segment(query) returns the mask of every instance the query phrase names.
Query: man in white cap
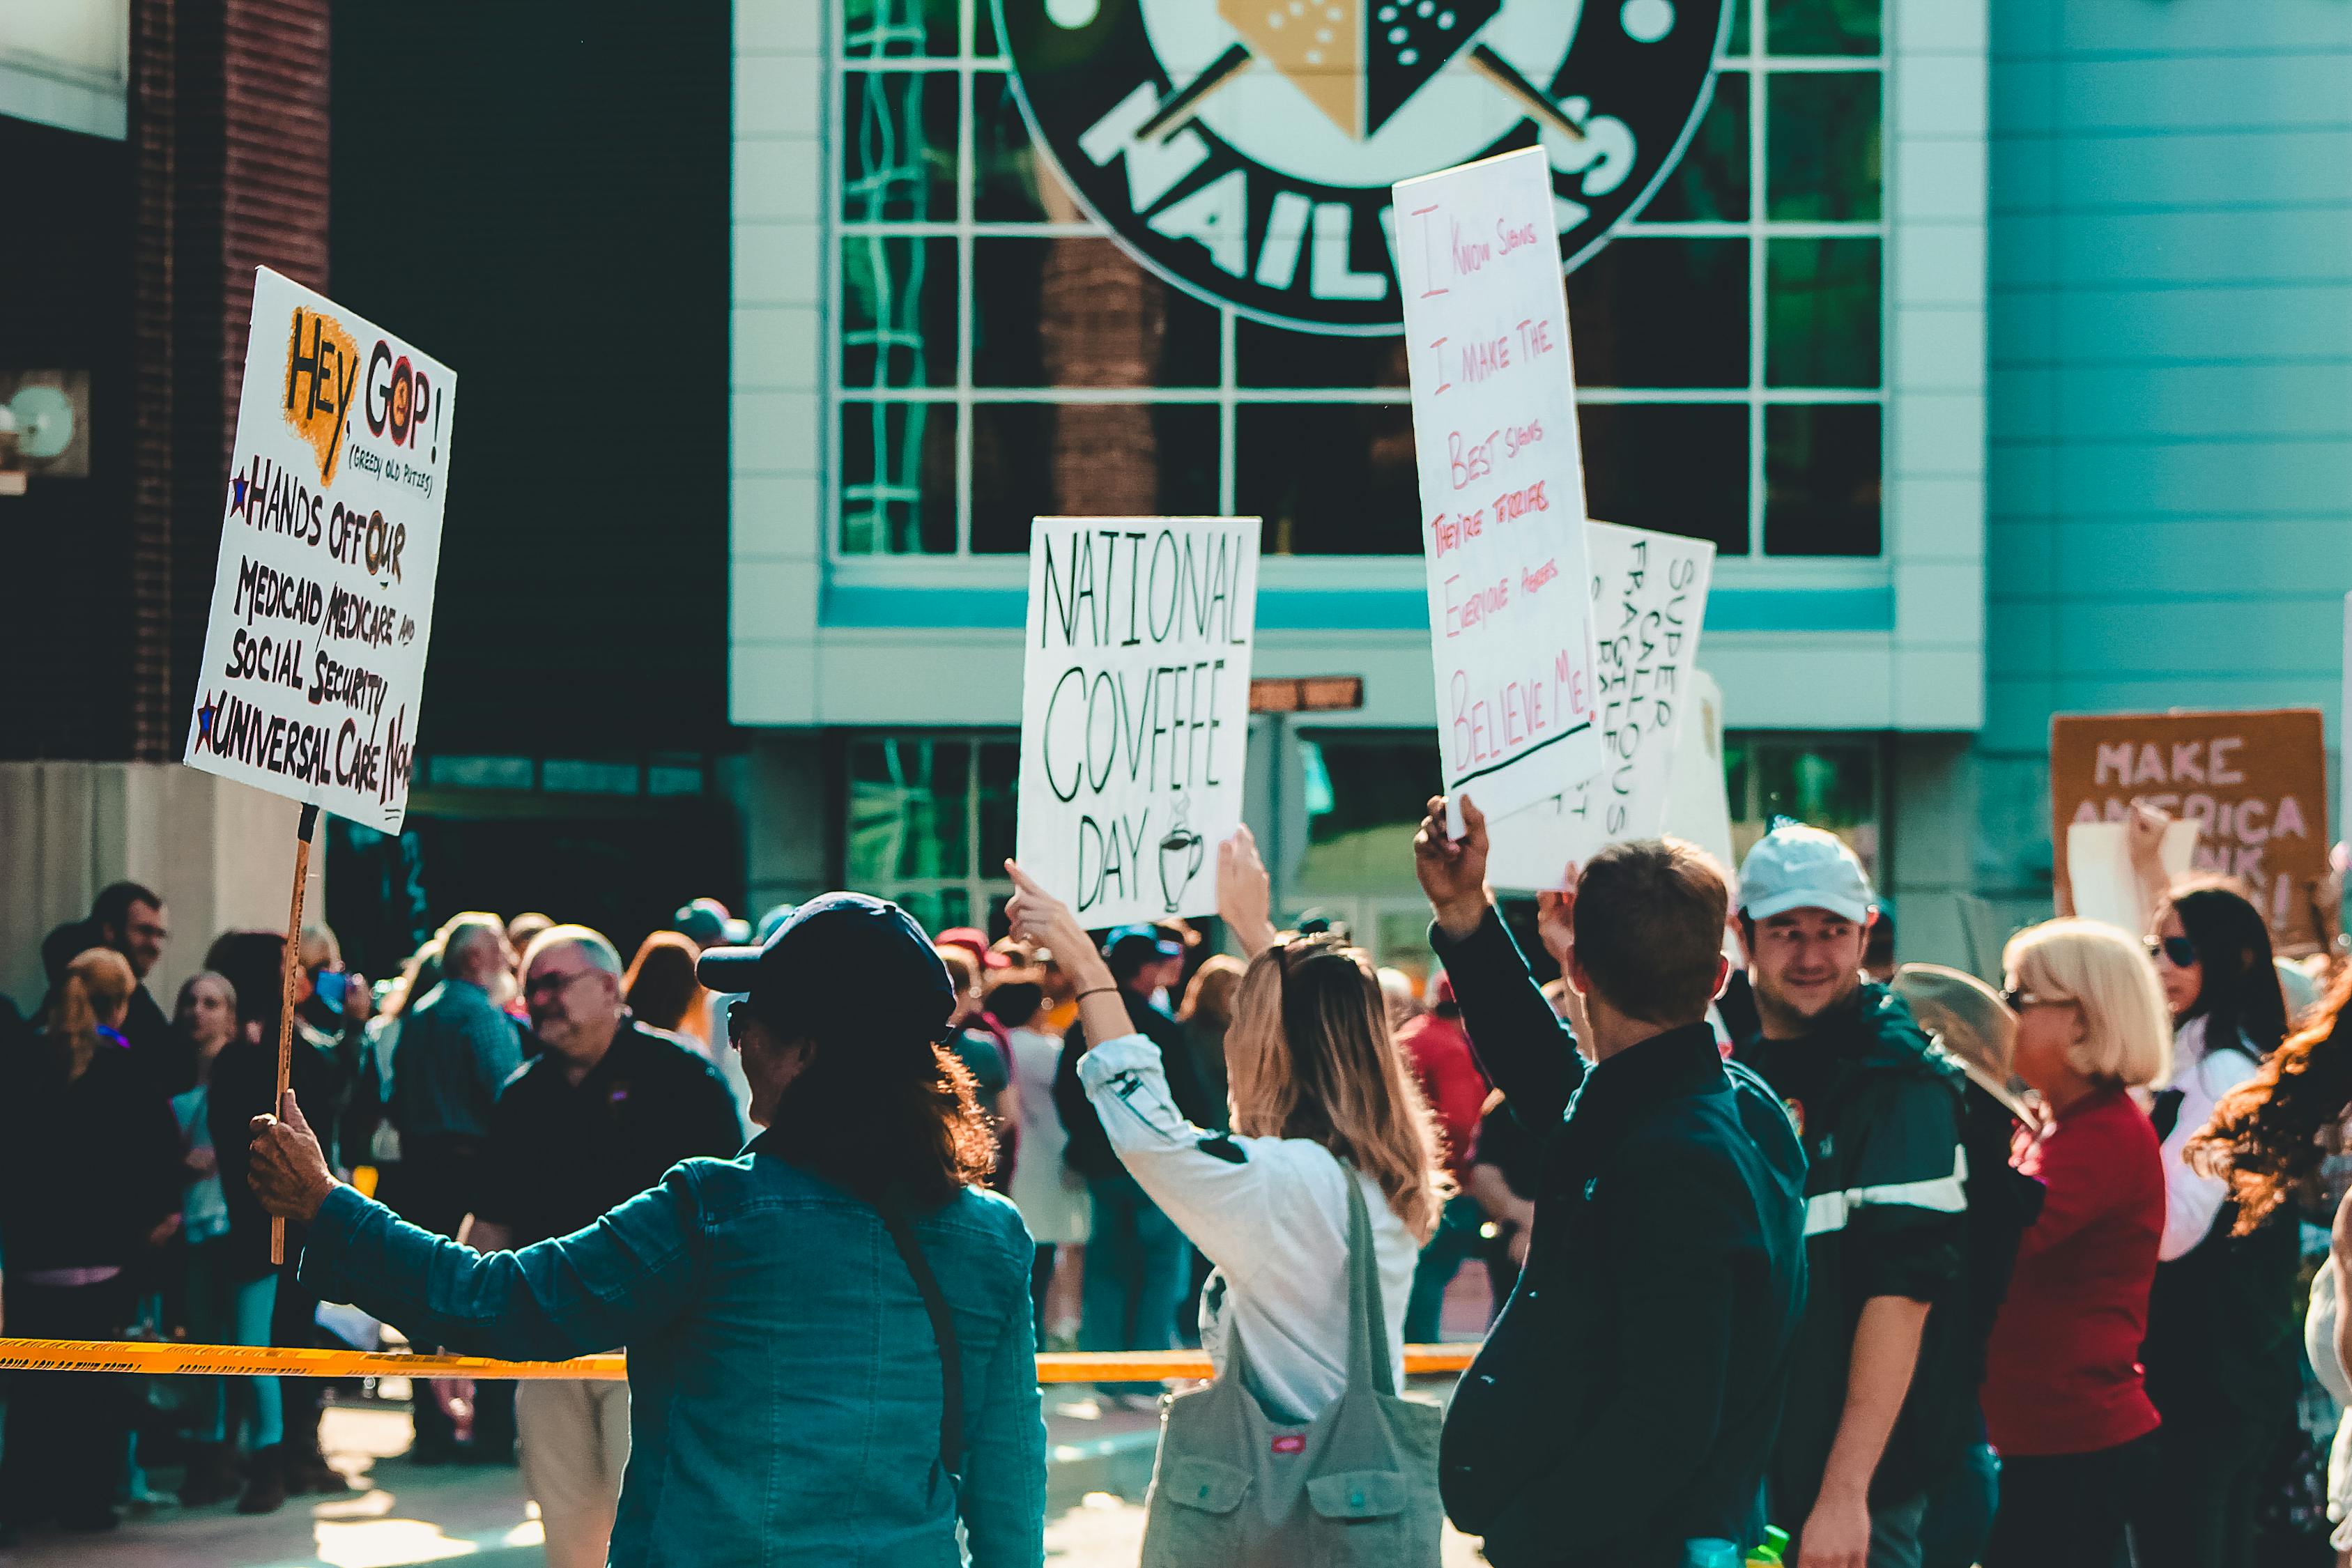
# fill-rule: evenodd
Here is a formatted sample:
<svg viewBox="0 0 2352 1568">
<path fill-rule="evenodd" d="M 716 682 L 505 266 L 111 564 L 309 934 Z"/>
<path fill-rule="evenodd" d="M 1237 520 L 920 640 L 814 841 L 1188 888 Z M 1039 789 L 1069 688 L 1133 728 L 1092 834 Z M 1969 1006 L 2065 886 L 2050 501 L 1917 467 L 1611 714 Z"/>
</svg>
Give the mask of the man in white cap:
<svg viewBox="0 0 2352 1568">
<path fill-rule="evenodd" d="M 1808 1155 L 1806 1236 L 1810 1285 L 1780 1435 L 1768 1479 L 1772 1517 L 1797 1534 L 1795 1563 L 1809 1568 L 1918 1568 L 1927 1492 L 1958 1464 L 1976 1430 L 1975 1374 L 1981 1346 L 1973 1343 L 1964 1288 L 1968 1167 L 1962 1149 L 1963 1073 L 1930 1043 L 1900 999 L 1861 973 L 1875 903 L 1866 873 L 1852 850 L 1829 832 L 1794 824 L 1778 826 L 1750 851 L 1739 872 L 1739 921 L 1760 1028 L 1734 1052 L 1784 1100 Z"/>
</svg>

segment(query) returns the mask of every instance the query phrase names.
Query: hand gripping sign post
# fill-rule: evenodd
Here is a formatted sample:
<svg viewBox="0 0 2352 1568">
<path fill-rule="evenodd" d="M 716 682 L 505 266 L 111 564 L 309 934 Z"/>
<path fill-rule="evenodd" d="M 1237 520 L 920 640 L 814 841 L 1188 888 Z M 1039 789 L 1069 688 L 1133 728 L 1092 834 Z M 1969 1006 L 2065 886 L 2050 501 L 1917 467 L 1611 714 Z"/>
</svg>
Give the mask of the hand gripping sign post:
<svg viewBox="0 0 2352 1568">
<path fill-rule="evenodd" d="M 397 833 L 404 815 L 425 672 L 448 469 L 455 376 L 446 367 L 297 282 L 258 268 L 214 600 L 184 761 L 191 766 L 303 802 L 283 963 L 276 1107 L 289 1083 L 293 984 L 311 839 L 320 806 L 385 833 Z M 272 1261 L 283 1261 L 284 1221 L 272 1222 Z"/>
<path fill-rule="evenodd" d="M 1548 155 L 1533 147 L 1395 184 L 1394 208 L 1423 511 L 1443 775 L 1449 799 L 1467 789 L 1492 821 L 1571 789 L 1603 765 L 1595 698 L 1583 490 L 1563 280 Z"/>
<path fill-rule="evenodd" d="M 1016 842 L 1019 863 L 1093 928 L 1216 912 L 1214 846 L 1241 825 L 1260 521 L 1255 518 L 1036 518 L 1032 533 Z"/>
<path fill-rule="evenodd" d="M 1668 830 L 1680 752 L 1685 745 L 1703 747 L 1695 679 L 1698 644 L 1715 550 L 1710 542 L 1595 521 L 1586 535 L 1591 566 L 1599 726 L 1605 765 L 1566 793 L 1489 823 L 1491 879 L 1498 888 L 1557 889 L 1570 863 L 1582 863 L 1606 844 L 1656 837 Z"/>
</svg>

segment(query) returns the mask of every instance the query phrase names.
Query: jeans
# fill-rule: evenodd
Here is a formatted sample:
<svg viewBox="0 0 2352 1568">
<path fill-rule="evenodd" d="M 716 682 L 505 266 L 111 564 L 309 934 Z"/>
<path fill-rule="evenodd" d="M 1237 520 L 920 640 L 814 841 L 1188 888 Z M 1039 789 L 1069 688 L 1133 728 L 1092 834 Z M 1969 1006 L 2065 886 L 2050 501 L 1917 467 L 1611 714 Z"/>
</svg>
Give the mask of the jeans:
<svg viewBox="0 0 2352 1568">
<path fill-rule="evenodd" d="M 2126 1561 L 2126 1521 L 2142 1497 L 2156 1462 L 2156 1433 L 2116 1447 L 2077 1455 L 2009 1458 L 2002 1466 L 2002 1496 L 1996 1525 L 1983 1559 L 1986 1568 L 2119 1568 Z"/>
<path fill-rule="evenodd" d="M 1442 1316 L 1445 1292 L 1463 1264 L 1479 1254 L 1485 1214 L 1475 1199 L 1457 1194 L 1444 1205 L 1437 1229 L 1421 1251 L 1414 1274 L 1402 1333 L 1407 1343 L 1437 1343 L 1443 1333 Z"/>
<path fill-rule="evenodd" d="M 228 1239 L 224 1237 L 189 1248 L 187 1271 L 188 1319 L 193 1337 L 203 1342 L 258 1346 L 271 1343 L 270 1327 L 279 1279 L 275 1271 L 252 1279 L 236 1279 L 227 1269 Z M 191 1434 L 197 1441 L 217 1443 L 229 1438 L 226 1408 L 230 1382 L 250 1388 L 253 1408 L 247 1447 L 254 1451 L 278 1444 L 283 1435 L 280 1380 L 273 1376 L 198 1378 L 199 1392 L 191 1407 L 194 1418 Z"/>
<path fill-rule="evenodd" d="M 2175 1414 L 2156 1435 L 2152 1480 L 2133 1508 L 2130 1534 L 2138 1568 L 2252 1568 L 2257 1533 L 2256 1514 L 2263 1483 L 2275 1453 L 2274 1426 L 2262 1426 L 2235 1416 L 2209 1417 Z"/>
<path fill-rule="evenodd" d="M 1082 1351 L 1167 1350 L 1175 1344 L 1175 1315 L 1184 1291 L 1188 1246 L 1181 1231 L 1126 1173 L 1088 1179 L 1094 1211 L 1083 1284 L 1080 1342 Z M 1101 1385 L 1107 1393 L 1156 1394 L 1156 1382 Z"/>
<path fill-rule="evenodd" d="M 5 1436 L 0 1436 L 0 1524 L 29 1525 L 54 1517 L 71 1524 L 96 1522 L 108 1517 L 128 1454 L 133 1412 L 133 1380 L 124 1375 L 94 1372 L 26 1371 L 8 1374 Z M 10 1335 L 35 1338 L 105 1340 L 121 1338 L 132 1304 L 128 1272 L 99 1284 L 58 1288 L 7 1281 L 5 1321 Z"/>
</svg>

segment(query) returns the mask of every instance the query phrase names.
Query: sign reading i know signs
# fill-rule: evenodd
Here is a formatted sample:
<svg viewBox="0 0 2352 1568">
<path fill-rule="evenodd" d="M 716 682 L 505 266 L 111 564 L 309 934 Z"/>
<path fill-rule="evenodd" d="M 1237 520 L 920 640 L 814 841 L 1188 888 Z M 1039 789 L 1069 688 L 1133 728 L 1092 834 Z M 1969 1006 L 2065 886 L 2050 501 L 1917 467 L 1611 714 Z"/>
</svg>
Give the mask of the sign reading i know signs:
<svg viewBox="0 0 2352 1568">
<path fill-rule="evenodd" d="M 1593 675 L 1585 508 L 1561 260 L 1551 220 L 1550 170 L 1541 151 L 1530 148 L 1395 185 L 1395 210 L 1423 528 L 1443 776 L 1449 797 L 1466 792 L 1491 821 L 1573 788 L 1602 766 Z"/>
<path fill-rule="evenodd" d="M 2199 826 L 2192 869 L 2235 879 L 2263 912 L 2277 946 L 2306 952 L 2320 940 L 2311 904 L 2312 889 L 2327 875 L 2329 845 L 2323 715 L 2318 709 L 2297 710 L 2053 716 L 2051 732 L 2054 868 L 2063 898 L 2071 898 L 2066 846 L 2073 823 L 2125 823 L 2131 804 L 2141 801 Z"/>
<path fill-rule="evenodd" d="M 455 374 L 441 363 L 299 283 L 258 268 L 214 597 L 184 760 L 188 765 L 312 805 L 385 832 L 397 832 L 404 816 L 425 672 L 449 463 Z"/>
<path fill-rule="evenodd" d="M 1241 825 L 1260 521 L 1254 518 L 1036 518 L 1032 531 L 1016 840 L 1021 865 L 1093 928 L 1216 912 L 1215 846 Z"/>
<path fill-rule="evenodd" d="M 1704 744 L 1694 733 L 1696 662 L 1715 548 L 1706 541 L 1593 521 L 1586 541 L 1591 566 L 1599 721 L 1605 765 L 1569 791 L 1490 823 L 1490 879 L 1498 887 L 1536 890 L 1561 887 L 1570 862 L 1582 863 L 1606 844 L 1660 837 L 1667 828 L 1680 746 Z"/>
</svg>

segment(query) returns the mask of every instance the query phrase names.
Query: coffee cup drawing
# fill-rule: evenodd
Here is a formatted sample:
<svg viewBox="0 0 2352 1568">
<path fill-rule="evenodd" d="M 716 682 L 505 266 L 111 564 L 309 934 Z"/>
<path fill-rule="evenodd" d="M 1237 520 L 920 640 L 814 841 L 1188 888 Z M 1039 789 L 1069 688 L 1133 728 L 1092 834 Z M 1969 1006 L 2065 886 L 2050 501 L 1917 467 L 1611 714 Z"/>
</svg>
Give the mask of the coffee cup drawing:
<svg viewBox="0 0 2352 1568">
<path fill-rule="evenodd" d="M 1179 796 L 1171 828 L 1160 842 L 1160 877 L 1167 912 L 1176 914 L 1187 888 L 1204 865 L 1206 841 L 1186 823 L 1189 802 Z"/>
</svg>

